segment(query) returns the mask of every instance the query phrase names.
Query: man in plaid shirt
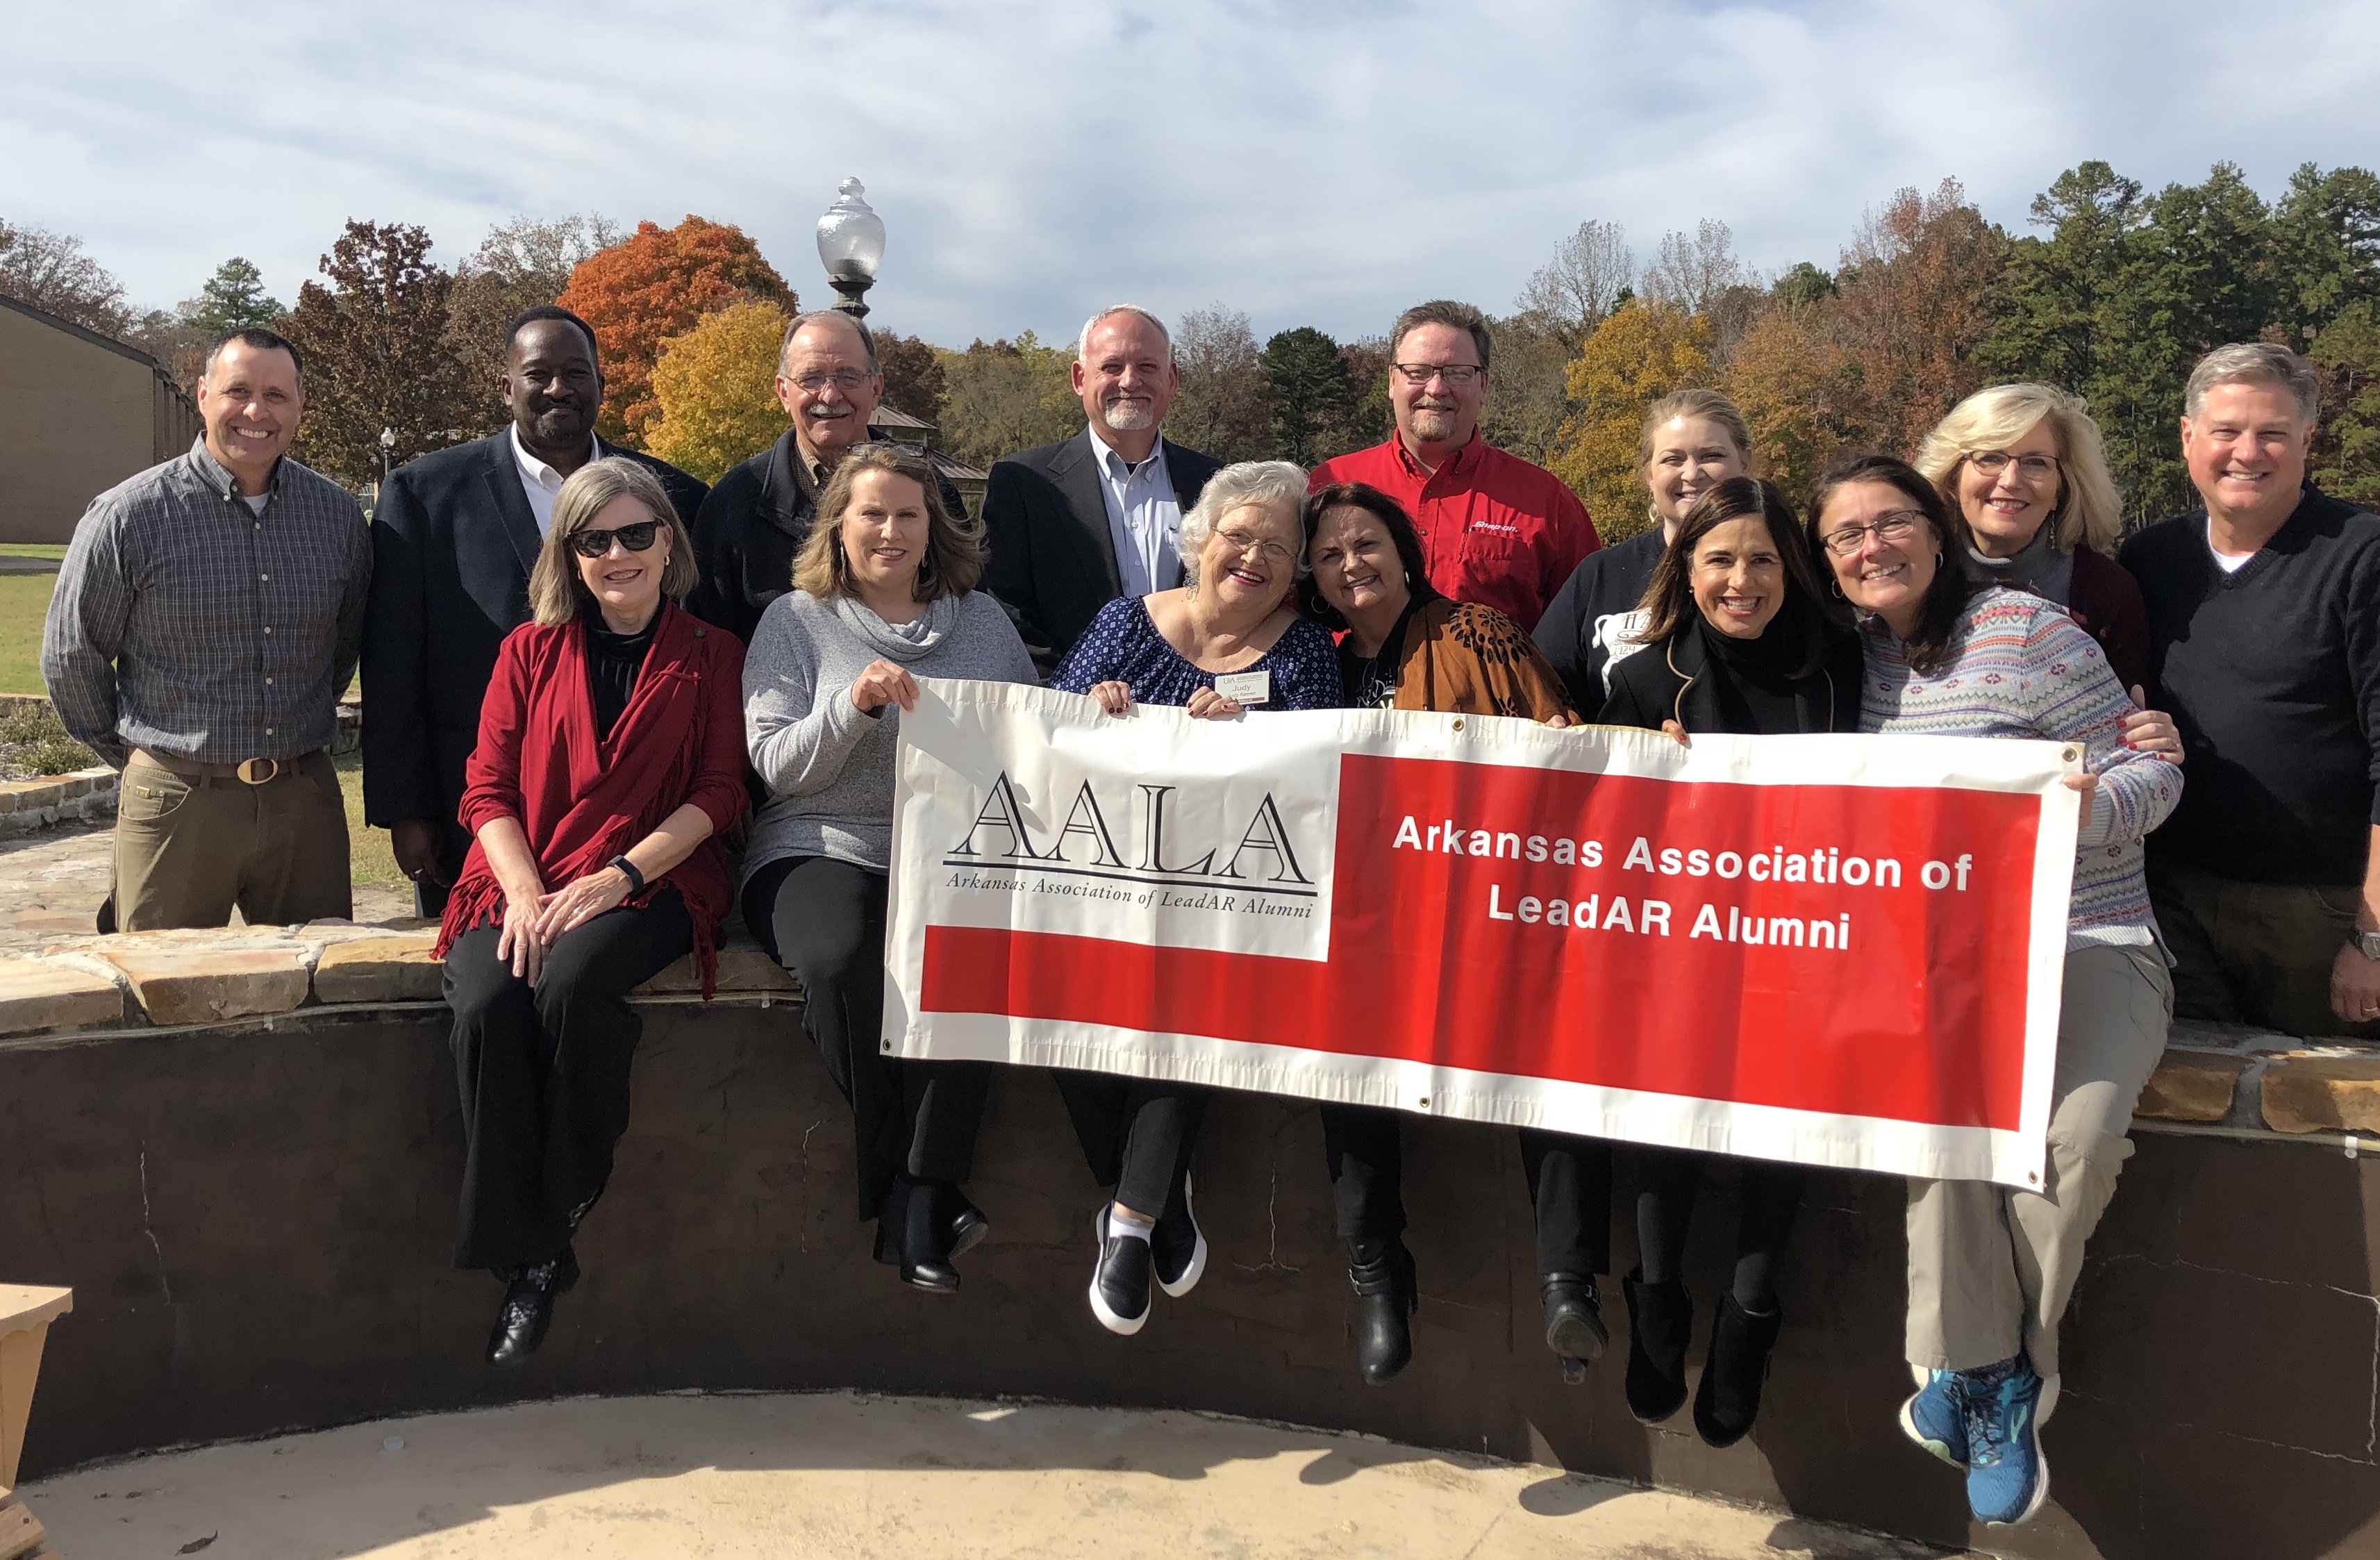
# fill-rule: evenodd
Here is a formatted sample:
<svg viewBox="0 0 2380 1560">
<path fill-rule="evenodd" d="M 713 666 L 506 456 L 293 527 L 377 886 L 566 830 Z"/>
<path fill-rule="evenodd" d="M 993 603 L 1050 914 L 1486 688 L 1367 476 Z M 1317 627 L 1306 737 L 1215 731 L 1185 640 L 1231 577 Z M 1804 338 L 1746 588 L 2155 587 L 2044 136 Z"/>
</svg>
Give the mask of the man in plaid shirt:
<svg viewBox="0 0 2380 1560">
<path fill-rule="evenodd" d="M 329 756 L 338 697 L 357 666 L 372 555 L 360 506 L 343 488 L 285 456 L 304 409 L 302 366 L 297 348 L 271 331 L 251 328 L 228 335 L 209 352 L 197 397 L 205 433 L 187 454 L 137 475 L 95 499 L 76 530 L 47 615 L 42 666 L 52 701 L 66 729 L 123 772 L 115 847 L 115 922 L 122 931 L 225 925 L 235 904 L 249 924 L 285 924 L 351 914 L 348 838 L 340 784 Z"/>
</svg>

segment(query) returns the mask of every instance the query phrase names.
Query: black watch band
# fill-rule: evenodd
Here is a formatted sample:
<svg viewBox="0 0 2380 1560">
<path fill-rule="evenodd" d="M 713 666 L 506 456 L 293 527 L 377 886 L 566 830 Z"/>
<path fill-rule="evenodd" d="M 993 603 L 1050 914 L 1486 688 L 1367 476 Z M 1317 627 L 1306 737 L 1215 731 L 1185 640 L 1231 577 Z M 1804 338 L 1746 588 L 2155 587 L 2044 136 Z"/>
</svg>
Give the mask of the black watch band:
<svg viewBox="0 0 2380 1560">
<path fill-rule="evenodd" d="M 647 884 L 643 875 L 624 853 L 611 859 L 607 865 L 621 871 L 629 881 L 630 886 L 629 896 L 634 897 L 646 892 Z"/>
</svg>

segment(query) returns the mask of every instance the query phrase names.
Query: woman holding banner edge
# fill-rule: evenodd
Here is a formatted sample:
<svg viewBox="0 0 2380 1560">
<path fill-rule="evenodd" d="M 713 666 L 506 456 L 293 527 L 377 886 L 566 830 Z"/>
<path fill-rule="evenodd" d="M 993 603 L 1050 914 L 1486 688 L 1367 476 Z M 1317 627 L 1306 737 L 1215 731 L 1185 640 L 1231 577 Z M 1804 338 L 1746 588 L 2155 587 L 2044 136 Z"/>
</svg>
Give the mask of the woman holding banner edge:
<svg viewBox="0 0 2380 1560">
<path fill-rule="evenodd" d="M 1428 583 L 1424 552 L 1410 518 L 1392 497 L 1366 483 L 1336 483 L 1316 491 L 1305 504 L 1312 578 L 1305 596 L 1311 615 L 1343 633 L 1337 651 L 1346 706 L 1515 717 L 1563 727 L 1576 721 L 1560 677 L 1517 625 L 1489 607 L 1450 601 Z M 1359 1370 L 1366 1384 L 1384 1384 L 1411 1360 L 1410 1316 L 1418 1302 L 1415 1264 L 1402 1241 L 1401 1117 L 1394 1109 L 1324 1101 L 1318 1110 L 1339 1232 L 1351 1249 L 1350 1281 L 1358 1298 L 1356 1335 Z M 1548 1134 L 1523 1133 L 1533 1205 L 1539 1210 L 1539 1262 L 1549 1346 L 1564 1357 L 1592 1359 L 1603 1347 L 1594 1275 L 1609 1267 L 1609 1145 Z"/>
<path fill-rule="evenodd" d="M 1970 1508 L 1986 1525 L 2015 1525 L 2034 1517 L 2049 1484 L 2037 1431 L 2058 1399 L 2058 1329 L 2079 1274 L 2084 1245 L 2107 1204 L 2125 1158 L 2131 1109 L 2167 1042 L 2172 986 L 2144 885 L 2142 838 L 2172 811 L 2181 789 L 2178 740 L 2163 715 L 2138 716 L 2098 645 L 2062 611 L 2038 596 L 1971 582 L 1956 560 L 1965 541 L 1935 484 L 1904 461 L 1872 455 L 1840 462 L 1818 481 L 1807 523 L 1811 541 L 1828 559 L 1837 591 L 1857 613 L 1864 665 L 1861 731 L 2040 738 L 2082 745 L 2087 770 L 2067 783 L 2082 795 L 2044 1183 L 2037 1192 L 1970 1180 L 1909 1182 L 1907 1357 L 1921 1387 L 1900 1413 L 1907 1435 L 1967 1473 Z"/>
<path fill-rule="evenodd" d="M 1829 624 L 1809 547 L 1790 505 L 1773 483 L 1738 476 L 1707 489 L 1686 514 L 1644 598 L 1643 652 L 1614 663 L 1600 723 L 1667 730 L 1683 743 L 1694 731 L 1752 736 L 1857 731 L 1861 703 L 1861 649 L 1856 638 Z M 1783 1321 L 1775 1286 L 1807 1173 L 1799 1165 L 1741 1157 L 1738 1231 L 1732 1284 L 1718 1301 L 1693 1421 L 1706 1444 L 1723 1448 L 1742 1438 L 1756 1418 L 1770 1354 Z M 1684 1404 L 1693 1309 L 1682 1274 L 1686 1240 L 1703 1172 L 1719 1156 L 1649 1146 L 1637 1148 L 1640 1268 L 1623 1281 L 1632 1328 L 1624 1394 L 1633 1415 L 1647 1425 L 1666 1420 Z"/>
<path fill-rule="evenodd" d="M 1298 615 L 1292 591 L 1305 567 L 1305 473 L 1289 461 L 1229 465 L 1214 475 L 1179 528 L 1184 587 L 1110 603 L 1082 635 L 1052 679 L 1052 688 L 1090 697 L 1111 716 L 1125 716 L 1135 702 L 1181 706 L 1194 718 L 1230 721 L 1249 709 L 1328 709 L 1339 704 L 1339 678 L 1329 635 Z M 1131 1336 L 1145 1324 L 1151 1308 L 1151 1279 L 1172 1298 L 1186 1296 L 1204 1274 L 1208 1246 L 1195 1218 L 1189 1165 L 1208 1091 L 1192 1085 L 1060 1068 L 1056 1079 L 1094 1177 L 1116 1191 L 1094 1219 L 1098 1255 L 1087 1298 L 1095 1316 L 1110 1332 Z"/>
<path fill-rule="evenodd" d="M 992 598 L 973 590 L 984 567 L 980 529 L 943 510 L 933 469 L 920 454 L 880 443 L 854 447 L 824 487 L 812 531 L 795 561 L 791 590 L 764 611 L 744 664 L 745 732 L 752 764 L 769 788 L 747 851 L 740 898 L 747 928 L 804 988 L 804 1025 L 853 1112 L 859 1218 L 878 1221 L 874 1252 L 913 1287 L 945 1294 L 960 1286 L 954 1259 L 988 1233 L 988 1220 L 964 1193 L 990 1078 L 989 1063 L 891 1059 L 880 1045 L 896 745 L 900 713 L 916 707 L 920 675 L 1035 684 L 1038 675 L 1013 624 Z"/>
</svg>

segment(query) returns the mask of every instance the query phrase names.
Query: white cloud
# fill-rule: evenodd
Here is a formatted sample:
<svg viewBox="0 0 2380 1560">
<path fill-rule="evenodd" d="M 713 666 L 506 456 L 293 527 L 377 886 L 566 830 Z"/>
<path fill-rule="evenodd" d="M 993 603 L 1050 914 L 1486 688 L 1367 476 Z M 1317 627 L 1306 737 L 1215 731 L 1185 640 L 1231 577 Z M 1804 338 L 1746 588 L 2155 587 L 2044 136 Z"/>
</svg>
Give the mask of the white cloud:
<svg viewBox="0 0 2380 1560">
<path fill-rule="evenodd" d="M 1262 331 L 1309 322 L 1343 335 L 1377 331 L 1405 302 L 1446 293 L 1500 309 L 1567 231 L 1589 215 L 1623 222 L 1641 253 L 1705 215 L 1729 222 L 1747 260 L 1771 270 L 1807 257 L 1829 265 L 1863 213 L 1899 187 L 1958 176 L 1994 219 L 2021 227 L 2030 198 L 2069 165 L 2096 156 L 2154 187 L 2233 159 L 2269 194 L 2299 162 L 2373 162 L 2367 104 L 2380 94 L 2380 8 L 2352 0 L 2303 0 L 2242 18 L 2208 0 L 2135 7 L 2003 0 L 1991 4 L 1297 6 L 1275 0 L 1082 0 L 1070 4 L 587 4 L 573 9 L 419 0 L 399 9 L 283 8 L 261 25 L 152 0 L 46 10 L 16 25 L 0 69 L 0 214 L 78 233 L 149 304 L 187 297 L 223 257 L 247 253 L 289 299 L 349 215 L 424 224 L 450 262 L 506 215 L 588 211 L 672 223 L 690 211 L 744 226 L 806 298 L 826 298 L 809 234 L 841 176 L 860 174 L 892 233 L 876 318 L 948 344 L 1028 328 L 1063 337 L 1093 305 L 1124 296 L 1170 312 L 1220 299 L 1250 311 Z"/>
</svg>

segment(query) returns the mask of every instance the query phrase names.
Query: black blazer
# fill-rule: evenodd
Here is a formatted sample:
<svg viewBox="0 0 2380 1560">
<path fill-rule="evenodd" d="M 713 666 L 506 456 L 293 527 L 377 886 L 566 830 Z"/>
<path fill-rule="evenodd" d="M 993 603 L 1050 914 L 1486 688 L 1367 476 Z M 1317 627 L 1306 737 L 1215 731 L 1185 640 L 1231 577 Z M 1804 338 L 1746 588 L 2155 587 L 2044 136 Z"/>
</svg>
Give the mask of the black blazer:
<svg viewBox="0 0 2380 1560">
<path fill-rule="evenodd" d="M 457 870 L 468 841 L 456 820 L 467 760 L 475 744 L 480 707 L 504 637 L 529 618 L 528 579 L 542 543 L 506 433 L 426 455 L 394 472 L 384 484 L 371 530 L 375 567 L 365 615 L 360 682 L 367 713 L 362 742 L 366 821 L 384 827 L 405 819 L 435 818 L 448 829 L 449 871 Z M 601 455 L 625 457 L 653 470 L 684 520 L 695 514 L 708 490 L 702 482 L 651 457 L 599 441 Z"/>
<path fill-rule="evenodd" d="M 1060 443 L 1031 449 L 996 463 L 990 473 L 984 513 L 990 554 L 984 587 L 1008 608 L 1038 667 L 1047 678 L 1102 607 L 1123 593 L 1100 478 L 1091 456 L 1089 431 Z M 1186 515 L 1221 462 L 1165 439 L 1162 445 L 1180 508 Z"/>
<path fill-rule="evenodd" d="M 808 537 L 816 513 L 816 494 L 797 478 L 793 463 L 799 454 L 795 434 L 789 429 L 769 448 L 725 472 L 705 498 L 692 525 L 700 579 L 685 605 L 697 616 L 731 632 L 748 644 L 767 604 L 790 590 L 793 561 Z M 937 477 L 944 509 L 955 519 L 966 515 L 963 497 L 946 476 Z"/>
</svg>

